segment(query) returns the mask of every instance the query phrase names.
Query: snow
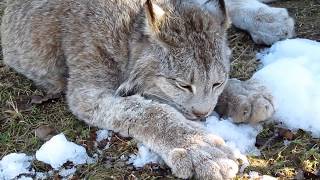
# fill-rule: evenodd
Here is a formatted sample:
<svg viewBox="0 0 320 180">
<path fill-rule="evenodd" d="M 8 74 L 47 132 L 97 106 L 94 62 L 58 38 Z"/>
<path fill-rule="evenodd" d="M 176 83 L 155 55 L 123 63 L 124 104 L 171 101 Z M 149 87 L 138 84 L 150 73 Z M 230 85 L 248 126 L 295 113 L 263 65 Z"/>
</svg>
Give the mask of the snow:
<svg viewBox="0 0 320 180">
<path fill-rule="evenodd" d="M 254 74 L 253 78 L 257 79 L 270 89 L 276 101 L 275 102 L 276 112 L 274 118 L 276 120 L 283 123 L 286 127 L 292 130 L 301 129 L 312 132 L 313 137 L 320 137 L 320 43 L 318 42 L 305 39 L 292 39 L 279 42 L 273 45 L 270 49 L 258 54 L 258 58 L 260 58 L 264 66 L 263 68 Z"/>
<path fill-rule="evenodd" d="M 138 144 L 138 149 L 139 149 L 137 154 L 134 154 L 130 156 L 128 163 L 132 164 L 136 167 L 142 167 L 147 164 L 152 163 L 162 163 L 162 160 L 160 156 L 153 152 L 149 149 L 143 145 L 142 144 Z"/>
<path fill-rule="evenodd" d="M 206 121 L 205 124 L 207 131 L 213 134 L 217 135 L 221 137 L 226 141 L 226 145 L 230 147 L 235 150 L 239 150 L 242 154 L 253 155 L 258 155 L 260 154 L 259 150 L 255 147 L 256 137 L 261 130 L 262 128 L 261 126 L 257 126 L 255 127 L 251 125 L 245 124 L 239 124 L 239 125 L 232 123 L 232 119 L 220 119 L 216 116 L 209 116 Z"/>
<path fill-rule="evenodd" d="M 23 176 L 19 178 L 17 179 L 19 180 L 33 180 L 33 178 L 24 176 Z"/>
<path fill-rule="evenodd" d="M 267 175 L 264 175 L 260 176 L 258 172 L 252 171 L 250 171 L 249 174 L 249 180 L 277 180 L 277 178 Z"/>
<path fill-rule="evenodd" d="M 40 172 L 36 172 L 36 176 L 35 179 L 38 180 L 44 180 L 49 178 L 47 177 L 53 175 L 53 171 L 50 171 L 46 173 Z"/>
<path fill-rule="evenodd" d="M 101 142 L 102 140 L 109 139 L 110 138 L 112 134 L 111 131 L 105 130 L 98 130 L 96 133 L 97 136 L 96 139 L 97 142 Z"/>
<path fill-rule="evenodd" d="M 65 134 L 60 134 L 53 137 L 48 141 L 44 144 L 41 147 L 36 153 L 36 159 L 43 162 L 51 165 L 51 167 L 57 170 L 58 169 L 65 163 L 68 161 L 73 162 L 74 165 L 84 164 L 90 159 L 86 152 L 85 148 L 72 142 L 69 142 L 64 135 Z"/>
<path fill-rule="evenodd" d="M 76 167 L 75 169 L 74 167 L 70 169 L 66 169 L 64 168 L 60 170 L 59 175 L 63 177 L 68 177 L 73 175 L 73 173 L 74 175 L 76 171 Z"/>
<path fill-rule="evenodd" d="M 68 141 L 63 133 L 62 133 L 53 137 L 48 141 L 42 145 L 35 155 L 36 159 L 50 165 L 54 169 L 59 171 L 59 175 L 67 178 L 73 175 L 77 171 L 76 167 L 72 167 L 68 169 L 62 168 L 62 165 L 68 161 L 73 163 L 73 165 L 88 164 L 93 163 L 94 159 L 90 158 L 87 154 L 85 148 L 72 142 Z M 45 172 L 36 172 L 32 168 L 31 163 L 34 158 L 25 154 L 21 153 L 13 153 L 3 157 L 3 158 L 0 162 L 0 180 L 7 180 L 16 178 L 20 175 L 19 179 L 33 179 L 28 176 L 29 175 L 36 178 L 34 179 L 47 179 L 53 175 L 53 171 Z M 110 132 L 105 130 L 97 131 L 97 136 L 102 140 L 106 138 L 110 138 Z"/>
<path fill-rule="evenodd" d="M 96 131 L 96 139 L 95 146 L 97 149 L 97 153 L 101 155 L 103 152 L 103 150 L 105 150 L 109 148 L 112 135 L 112 131 L 107 130 L 104 129 Z M 103 140 L 109 140 L 105 142 L 108 142 L 106 143 L 101 141 L 105 141 Z M 100 143 L 103 142 L 101 143 L 103 144 L 98 144 Z M 105 147 L 102 147 L 103 146 Z"/>
<path fill-rule="evenodd" d="M 31 170 L 31 165 L 32 157 L 25 155 L 27 154 L 19 153 L 11 153 L 10 155 L 4 156 L 0 162 L 0 179 L 6 180 L 8 179 L 12 179 L 16 177 L 21 174 L 33 174 L 35 173 Z"/>
</svg>

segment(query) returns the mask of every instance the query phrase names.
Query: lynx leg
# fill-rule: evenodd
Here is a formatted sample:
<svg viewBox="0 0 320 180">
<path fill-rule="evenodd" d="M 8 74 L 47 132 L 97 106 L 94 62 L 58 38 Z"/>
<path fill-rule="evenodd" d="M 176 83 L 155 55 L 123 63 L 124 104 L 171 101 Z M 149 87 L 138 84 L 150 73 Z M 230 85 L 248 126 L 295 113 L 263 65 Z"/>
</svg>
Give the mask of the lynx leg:
<svg viewBox="0 0 320 180">
<path fill-rule="evenodd" d="M 259 44 L 263 44 L 270 45 L 277 41 L 284 39 L 294 37 L 294 21 L 288 14 L 287 10 L 283 8 L 277 8 L 271 7 L 256 0 L 226 0 L 227 8 L 233 24 L 237 27 L 244 30 L 248 31 L 252 38 L 255 43 Z"/>
<path fill-rule="evenodd" d="M 221 115 L 231 117 L 234 121 L 239 123 L 242 122 L 256 123 L 267 120 L 269 118 L 274 114 L 275 109 L 272 96 L 265 87 L 258 82 L 251 79 L 247 81 L 240 81 L 236 79 L 230 79 L 224 91 L 219 98 L 218 103 L 216 107 L 216 111 Z"/>
<path fill-rule="evenodd" d="M 74 58 L 68 59 L 70 77 L 68 78 L 67 98 L 69 106 L 72 112 L 80 119 L 91 125 L 112 130 L 126 136 L 133 137 L 142 142 L 148 147 L 160 155 L 172 170 L 175 175 L 181 178 L 188 178 L 195 176 L 201 179 L 226 179 L 234 177 L 238 170 L 236 159 L 229 149 L 224 145 L 224 141 L 219 137 L 209 134 L 196 123 L 188 120 L 174 108 L 168 105 L 145 99 L 139 95 L 135 95 L 124 97 L 114 95 L 117 87 L 117 83 L 114 75 L 116 68 L 109 67 L 109 63 L 92 65 L 98 63 L 92 55 L 83 52 Z M 91 59 L 91 67 L 78 65 L 73 67 L 74 62 L 87 62 L 87 59 Z M 111 69 L 107 73 L 105 69 Z M 95 76 L 97 72 L 100 76 Z"/>
</svg>

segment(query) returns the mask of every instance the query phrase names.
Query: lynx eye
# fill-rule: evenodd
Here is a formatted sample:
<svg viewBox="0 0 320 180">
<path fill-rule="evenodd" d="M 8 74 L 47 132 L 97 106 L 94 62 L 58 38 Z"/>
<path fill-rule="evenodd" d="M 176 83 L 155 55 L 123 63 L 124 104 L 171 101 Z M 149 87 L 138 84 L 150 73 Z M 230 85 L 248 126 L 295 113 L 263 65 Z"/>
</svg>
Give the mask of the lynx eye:
<svg viewBox="0 0 320 180">
<path fill-rule="evenodd" d="M 189 92 L 193 93 L 193 89 L 191 85 L 186 84 L 182 83 L 177 83 L 179 82 L 176 83 L 179 88 L 182 89 L 189 91 Z"/>
</svg>

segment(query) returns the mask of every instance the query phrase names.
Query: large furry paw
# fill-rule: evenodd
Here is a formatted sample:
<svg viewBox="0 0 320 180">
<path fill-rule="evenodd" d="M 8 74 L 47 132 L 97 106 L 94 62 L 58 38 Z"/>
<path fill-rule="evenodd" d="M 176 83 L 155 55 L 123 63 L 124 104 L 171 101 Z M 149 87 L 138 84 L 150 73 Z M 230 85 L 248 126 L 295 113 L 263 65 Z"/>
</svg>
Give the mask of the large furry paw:
<svg viewBox="0 0 320 180">
<path fill-rule="evenodd" d="M 293 37 L 295 33 L 294 32 L 294 21 L 289 15 L 287 10 L 283 8 L 278 8 L 270 7 L 261 3 L 253 4 L 249 6 L 247 5 L 231 12 L 232 21 L 235 26 L 241 29 L 248 31 L 252 38 L 254 42 L 258 44 L 262 44 L 271 45 L 277 41 Z"/>
<path fill-rule="evenodd" d="M 294 21 L 288 14 L 287 10 L 283 8 L 263 7 L 256 11 L 253 17 L 252 28 L 248 30 L 254 42 L 258 44 L 263 44 L 270 45 L 277 41 L 293 37 L 294 35 Z"/>
<path fill-rule="evenodd" d="M 227 86 L 225 90 L 221 96 L 217 105 L 216 110 L 219 114 L 227 117 L 231 117 L 235 122 L 239 123 L 243 122 L 250 123 L 256 123 L 267 120 L 269 118 L 274 114 L 275 110 L 273 99 L 272 95 L 268 91 L 265 87 L 255 80 L 241 81 L 234 79 L 230 79 Z"/>
<path fill-rule="evenodd" d="M 225 146 L 223 141 L 220 137 L 209 134 L 205 135 L 195 135 L 190 139 L 189 143 L 181 148 L 173 148 L 165 159 L 166 163 L 170 166 L 174 175 L 180 178 L 186 179 L 187 178 L 196 177 L 197 179 L 210 180 L 230 179 L 236 176 L 238 171 L 238 167 L 237 160 L 232 151 L 232 150 Z"/>
</svg>

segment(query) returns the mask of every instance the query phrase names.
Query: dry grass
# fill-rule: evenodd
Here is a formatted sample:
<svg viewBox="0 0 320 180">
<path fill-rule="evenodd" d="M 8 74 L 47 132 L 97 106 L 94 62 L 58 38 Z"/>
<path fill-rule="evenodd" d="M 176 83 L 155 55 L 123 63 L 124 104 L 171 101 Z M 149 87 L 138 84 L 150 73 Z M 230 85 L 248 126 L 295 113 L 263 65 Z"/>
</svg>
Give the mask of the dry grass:
<svg viewBox="0 0 320 180">
<path fill-rule="evenodd" d="M 77 143 L 84 145 L 90 153 L 92 150 L 92 135 L 95 129 L 89 127 L 75 118 L 68 110 L 64 98 L 38 105 L 28 106 L 27 103 L 32 95 L 41 95 L 42 93 L 33 86 L 32 82 L 4 66 L 0 59 L 0 158 L 9 153 L 18 152 L 34 153 L 36 149 L 40 147 L 42 143 L 34 134 L 34 130 L 41 125 L 49 125 L 56 128 L 60 132 L 65 133 L 68 138 Z M 250 157 L 251 165 L 247 168 L 246 172 L 253 170 L 265 174 L 281 177 L 284 179 L 294 177 L 302 172 L 310 177 L 320 169 L 319 160 L 320 162 L 320 139 L 314 139 L 306 132 L 300 131 L 294 134 L 294 140 L 289 144 L 284 143 L 285 137 L 278 134 L 280 130 L 275 124 L 266 124 L 262 133 L 257 137 L 258 145 L 262 152 L 261 156 L 255 157 Z M 77 171 L 77 178 L 102 179 L 133 179 L 137 177 L 140 179 L 174 179 L 167 168 L 154 165 L 150 165 L 138 170 L 125 163 L 128 155 L 136 150 L 134 141 L 130 139 L 125 139 L 118 136 L 114 135 L 112 139 L 111 147 L 105 151 L 103 157 L 95 164 L 83 166 Z M 284 0 L 273 5 L 288 8 L 290 13 L 297 21 L 296 27 L 298 37 L 311 38 L 309 39 L 320 40 L 320 2 L 317 0 Z M 254 45 L 247 34 L 239 30 L 232 28 L 230 31 L 230 41 L 233 52 L 232 71 L 231 76 L 244 80 L 249 78 L 256 69 L 259 64 L 255 58 L 255 54 L 263 47 Z M 38 171 L 44 171 L 49 169 L 49 167 L 36 161 L 34 165 Z M 0 1 L 0 15 L 3 7 Z M 239 179 L 247 179 L 244 177 L 239 177 Z"/>
</svg>

